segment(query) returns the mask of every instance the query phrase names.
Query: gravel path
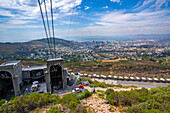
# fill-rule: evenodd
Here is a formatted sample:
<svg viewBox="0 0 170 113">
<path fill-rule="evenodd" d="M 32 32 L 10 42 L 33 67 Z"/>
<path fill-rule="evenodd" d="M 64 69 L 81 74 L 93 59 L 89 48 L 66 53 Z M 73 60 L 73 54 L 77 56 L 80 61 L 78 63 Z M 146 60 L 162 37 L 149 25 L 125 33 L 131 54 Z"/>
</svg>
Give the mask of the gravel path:
<svg viewBox="0 0 170 113">
<path fill-rule="evenodd" d="M 86 108 L 89 112 L 89 110 L 93 113 L 120 113 L 118 109 L 119 108 L 114 107 L 116 106 L 112 106 L 110 105 L 105 103 L 105 100 L 98 97 L 98 94 L 93 94 L 91 97 L 81 100 L 83 104 L 83 106 L 86 106 Z"/>
</svg>

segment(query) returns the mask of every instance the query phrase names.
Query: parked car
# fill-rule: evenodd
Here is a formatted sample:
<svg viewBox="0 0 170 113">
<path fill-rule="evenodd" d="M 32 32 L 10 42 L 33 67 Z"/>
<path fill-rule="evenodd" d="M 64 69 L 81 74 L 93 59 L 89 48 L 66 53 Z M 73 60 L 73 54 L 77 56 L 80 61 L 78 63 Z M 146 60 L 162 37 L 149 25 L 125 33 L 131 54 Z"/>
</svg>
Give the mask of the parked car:
<svg viewBox="0 0 170 113">
<path fill-rule="evenodd" d="M 32 92 L 39 90 L 38 89 L 38 84 L 33 84 L 31 87 Z"/>
</svg>

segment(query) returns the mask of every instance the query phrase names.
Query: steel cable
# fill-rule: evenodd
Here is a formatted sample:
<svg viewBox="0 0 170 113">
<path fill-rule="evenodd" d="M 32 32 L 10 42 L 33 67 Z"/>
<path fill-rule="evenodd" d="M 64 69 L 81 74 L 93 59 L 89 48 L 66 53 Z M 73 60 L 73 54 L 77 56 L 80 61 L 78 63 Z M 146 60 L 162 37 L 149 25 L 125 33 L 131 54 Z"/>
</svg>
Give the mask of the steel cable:
<svg viewBox="0 0 170 113">
<path fill-rule="evenodd" d="M 50 0 L 51 6 L 51 12 L 52 24 L 53 37 L 53 43 L 55 58 L 56 56 L 55 43 L 55 36 L 54 31 L 54 27 L 53 14 L 52 4 L 52 0 Z"/>
<path fill-rule="evenodd" d="M 38 0 L 39 7 L 40 9 L 41 15 L 43 22 L 45 32 L 47 39 L 48 44 L 50 51 L 51 56 L 52 55 L 51 50 L 51 49 L 50 45 L 47 31 L 46 26 L 44 19 L 44 18 L 41 6 L 40 1 L 41 0 Z"/>
<path fill-rule="evenodd" d="M 67 40 L 69 38 L 71 26 L 72 24 L 73 18 L 75 7 L 76 0 L 74 2 L 73 10 L 72 8 L 72 13 L 69 26 L 67 37 Z"/>
</svg>

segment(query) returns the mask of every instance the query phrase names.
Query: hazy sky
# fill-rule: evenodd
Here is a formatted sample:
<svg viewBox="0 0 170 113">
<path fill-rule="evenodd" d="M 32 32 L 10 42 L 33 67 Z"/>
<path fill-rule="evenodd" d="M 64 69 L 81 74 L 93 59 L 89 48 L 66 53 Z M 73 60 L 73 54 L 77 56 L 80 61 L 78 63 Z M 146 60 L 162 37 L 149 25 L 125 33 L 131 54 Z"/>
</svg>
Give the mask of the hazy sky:
<svg viewBox="0 0 170 113">
<path fill-rule="evenodd" d="M 127 35 L 150 34 L 170 34 L 170 0 L 76 0 L 73 20 L 71 28 L 69 40 L 72 40 L 71 37 L 78 36 L 116 36 Z M 45 35 L 41 17 L 39 8 L 38 4 L 38 0 L 0 0 L 0 42 L 9 41 L 24 41 L 41 38 L 45 37 Z M 55 27 L 55 36 L 66 39 L 70 22 L 72 9 L 73 9 L 75 0 L 53 0 L 54 19 Z M 50 17 L 50 5 L 49 0 L 46 0 L 48 12 Z M 41 4 L 44 12 L 44 5 L 43 0 L 41 0 Z"/>
</svg>

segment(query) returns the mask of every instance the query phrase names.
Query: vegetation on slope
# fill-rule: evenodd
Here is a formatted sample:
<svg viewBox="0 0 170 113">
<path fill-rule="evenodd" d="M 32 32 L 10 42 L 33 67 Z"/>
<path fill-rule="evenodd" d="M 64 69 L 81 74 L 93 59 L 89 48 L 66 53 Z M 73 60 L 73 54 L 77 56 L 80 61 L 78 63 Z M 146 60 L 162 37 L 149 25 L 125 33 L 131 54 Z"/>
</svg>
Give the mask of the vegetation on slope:
<svg viewBox="0 0 170 113">
<path fill-rule="evenodd" d="M 78 72 L 83 73 L 93 74 L 106 75 L 110 75 L 125 76 L 142 77 L 146 77 L 155 78 L 153 77 L 159 78 L 163 77 L 164 78 L 168 78 L 169 72 L 169 66 L 161 63 L 158 63 L 154 61 L 142 61 L 126 60 L 128 61 L 110 62 L 95 61 L 79 62 L 65 63 L 64 66 L 68 68 L 69 71 L 72 71 L 78 73 Z"/>
<path fill-rule="evenodd" d="M 71 93 L 66 95 L 65 94 L 61 100 L 58 95 L 53 95 L 48 92 L 49 93 L 32 93 L 28 95 L 21 95 L 20 97 L 16 97 L 11 100 L 7 103 L 6 104 L 4 99 L 3 98 L 0 102 L 0 113 L 29 113 L 31 111 L 41 107 L 46 106 L 50 104 L 61 104 L 67 108 L 70 113 L 74 113 L 79 111 L 79 113 L 85 113 L 87 112 L 85 108 L 80 104 L 80 100 L 78 99 L 83 99 L 88 97 L 92 95 L 92 93 L 88 91 L 84 91 L 84 92 L 78 94 L 78 95 Z M 54 113 L 54 111 L 56 112 L 60 112 L 60 108 L 56 107 L 52 107 L 47 113 Z"/>
<path fill-rule="evenodd" d="M 60 96 L 49 94 L 51 93 L 42 93 L 44 94 L 38 93 L 32 93 L 28 95 L 21 95 L 20 97 L 16 97 L 12 100 L 7 103 L 4 103 L 0 108 L 0 112 L 3 113 L 11 113 L 15 112 L 20 113 L 27 113 L 32 110 L 33 110 L 38 107 L 43 107 L 41 106 L 49 105 L 51 103 L 55 103 L 53 102 L 59 103 L 60 98 L 58 97 Z"/>
<path fill-rule="evenodd" d="M 166 86 L 168 87 L 161 87 L 153 88 L 149 90 L 145 88 L 139 89 L 132 89 L 129 91 L 119 91 L 121 92 L 110 90 L 106 91 L 107 96 L 106 98 L 109 102 L 112 105 L 119 106 L 128 107 L 127 112 L 128 113 L 144 113 L 148 112 L 149 113 L 153 112 L 157 113 L 166 112 L 170 112 L 170 105 L 169 107 L 170 99 L 170 86 Z"/>
<path fill-rule="evenodd" d="M 8 42 L 4 43 L 0 43 L 0 56 L 14 55 L 21 54 L 30 54 L 32 53 L 28 50 L 32 47 L 37 47 L 42 48 L 40 47 L 46 46 L 46 47 L 48 46 L 47 39 L 45 38 L 42 39 L 34 40 L 27 42 L 20 42 L 12 43 Z M 57 45 L 66 46 L 70 46 L 74 44 L 79 43 L 77 42 L 69 41 L 57 38 L 55 38 L 55 44 Z"/>
<path fill-rule="evenodd" d="M 89 78 L 88 77 L 86 78 L 87 77 L 82 77 L 80 81 L 80 79 L 77 80 L 77 82 L 87 81 L 88 80 L 90 84 L 90 87 L 99 87 L 103 88 L 112 87 L 125 88 L 136 88 L 138 87 L 133 85 L 131 86 L 124 86 L 120 84 L 116 85 L 112 84 L 107 84 L 104 82 L 98 82 L 97 80 L 93 81 Z"/>
</svg>

